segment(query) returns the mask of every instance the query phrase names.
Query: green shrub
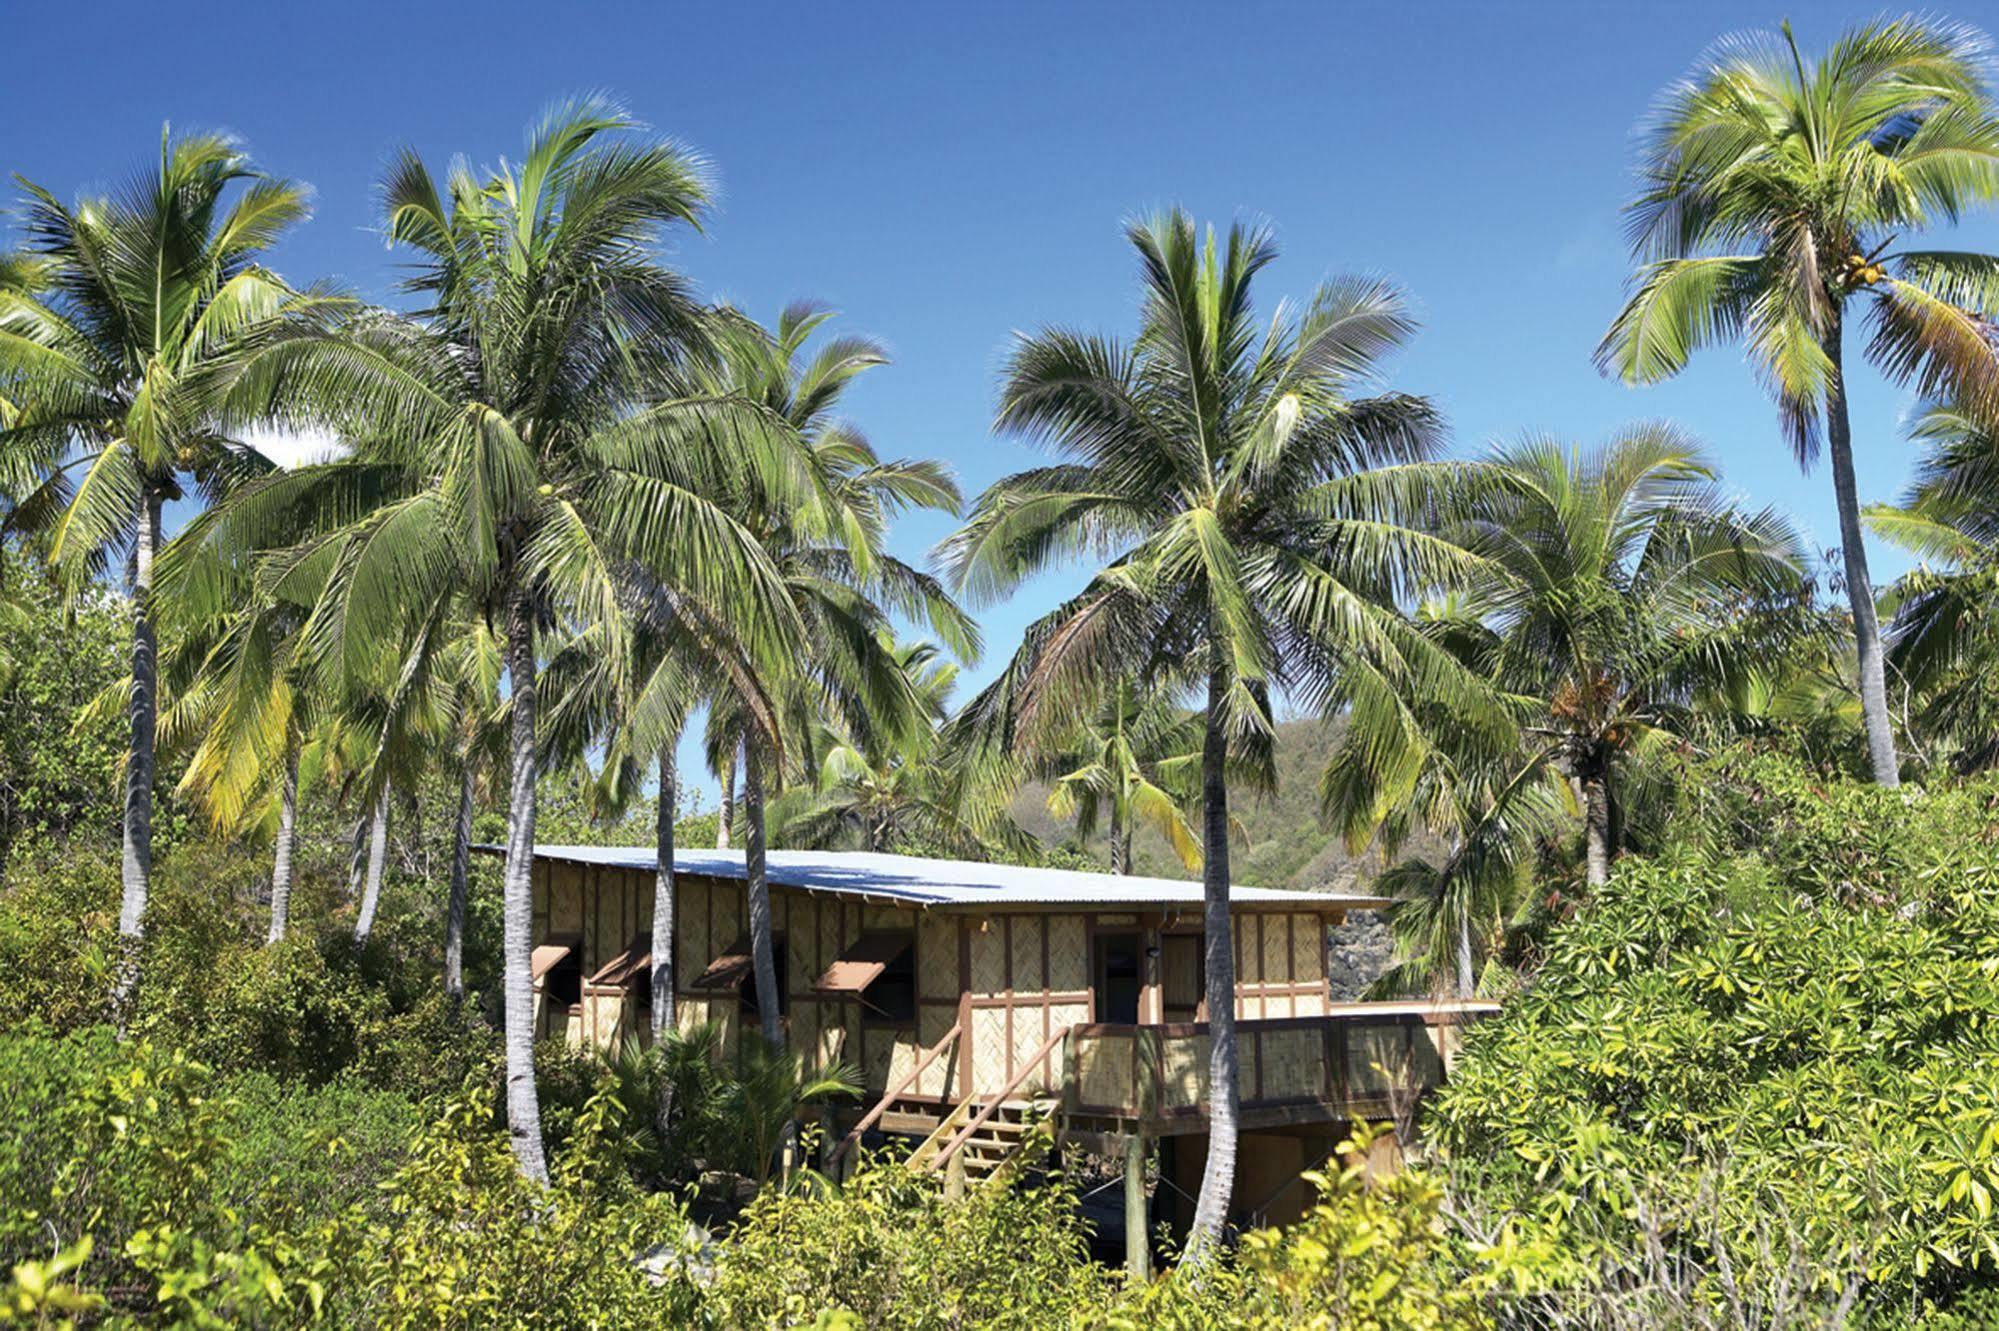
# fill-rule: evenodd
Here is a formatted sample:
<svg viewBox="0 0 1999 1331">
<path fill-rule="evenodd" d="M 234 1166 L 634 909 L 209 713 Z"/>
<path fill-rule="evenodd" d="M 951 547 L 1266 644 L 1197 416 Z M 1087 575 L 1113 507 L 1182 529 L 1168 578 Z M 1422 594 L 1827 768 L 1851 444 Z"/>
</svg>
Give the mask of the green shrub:
<svg viewBox="0 0 1999 1331">
<path fill-rule="evenodd" d="M 1724 1266 L 1739 1282 L 1808 1279 L 1834 1294 L 1857 1279 L 1867 1300 L 1898 1305 L 1999 1277 L 1999 858 L 1994 856 L 1991 782 L 1933 794 L 1822 786 L 1793 767 L 1762 757 L 1725 768 L 1706 794 L 1708 845 L 1621 866 L 1607 890 L 1548 939 L 1545 963 L 1529 992 L 1474 1029 L 1430 1120 L 1475 1208 L 1566 1255 L 1578 1280 L 1604 1280 L 1656 1241 L 1704 1271 L 1716 1298 Z"/>
</svg>

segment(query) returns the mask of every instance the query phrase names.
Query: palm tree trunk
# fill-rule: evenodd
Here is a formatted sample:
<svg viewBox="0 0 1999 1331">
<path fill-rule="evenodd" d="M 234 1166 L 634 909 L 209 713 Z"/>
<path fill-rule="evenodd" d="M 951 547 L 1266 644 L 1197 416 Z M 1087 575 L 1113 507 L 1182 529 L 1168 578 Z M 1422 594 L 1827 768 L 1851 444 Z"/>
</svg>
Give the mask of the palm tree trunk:
<svg viewBox="0 0 1999 1331">
<path fill-rule="evenodd" d="M 1120 817 L 1114 809 L 1111 815 L 1107 838 L 1110 867 L 1110 872 L 1114 875 L 1126 875 L 1130 873 L 1128 840 L 1123 833 Z"/>
<path fill-rule="evenodd" d="M 122 895 L 119 925 L 120 955 L 113 983 L 112 1002 L 114 1022 L 122 1038 L 136 1001 L 142 942 L 152 863 L 152 824 L 157 722 L 157 646 L 151 599 L 154 559 L 160 540 L 162 500 L 149 485 L 142 495 L 135 524 L 132 590 L 134 620 L 131 665 L 132 682 L 128 703 L 129 743 L 122 839 Z"/>
<path fill-rule="evenodd" d="M 731 845 L 731 831 L 735 810 L 736 764 L 732 757 L 724 766 L 720 774 L 720 800 L 718 812 L 718 823 L 715 845 L 716 849 L 729 849 Z"/>
<path fill-rule="evenodd" d="M 461 770 L 460 798 L 454 828 L 453 854 L 448 897 L 444 959 L 444 991 L 454 1004 L 463 999 L 463 946 L 469 898 L 469 857 L 475 804 L 476 766 L 468 747 Z"/>
<path fill-rule="evenodd" d="M 743 794 L 746 825 L 746 884 L 754 977 L 764 1039 L 775 1049 L 782 1047 L 784 1036 L 779 1005 L 779 979 L 775 970 L 771 907 L 766 873 L 764 797 L 759 746 L 752 739 L 742 748 Z"/>
<path fill-rule="evenodd" d="M 390 793 L 390 785 L 385 781 L 368 819 L 368 843 L 365 884 L 355 925 L 354 944 L 358 950 L 368 942 L 378 908 L 385 861 Z"/>
<path fill-rule="evenodd" d="M 1611 858 L 1611 816 L 1607 774 L 1600 763 L 1593 761 L 1581 776 L 1586 844 L 1586 882 L 1592 888 L 1600 888 L 1608 884 Z"/>
<path fill-rule="evenodd" d="M 1229 829 L 1226 778 L 1226 737 L 1223 714 L 1228 684 L 1218 656 L 1211 665 L 1202 762 L 1203 779 L 1204 927 L 1207 1021 L 1211 1041 L 1208 1153 L 1184 1261 L 1193 1266 L 1201 1265 L 1216 1251 L 1228 1219 L 1233 1190 L 1239 1129 L 1239 1066 L 1235 1006 L 1235 972 L 1230 901 Z"/>
<path fill-rule="evenodd" d="M 1461 913 L 1457 922 L 1456 955 L 1456 966 L 1458 998 L 1467 999 L 1475 997 L 1476 989 L 1469 915 Z"/>
<path fill-rule="evenodd" d="M 285 937 L 288 924 L 289 900 L 293 882 L 297 808 L 297 788 L 299 755 L 296 741 L 287 744 L 280 796 L 280 817 L 275 846 L 270 915 L 267 943 L 276 943 Z"/>
<path fill-rule="evenodd" d="M 509 611 L 507 650 L 512 719 L 507 847 L 503 880 L 503 988 L 508 1127 L 513 1151 L 522 1173 L 533 1181 L 546 1183 L 548 1176 L 535 1077 L 532 978 L 532 885 L 538 770 L 536 743 L 536 685 L 532 611 L 525 593 L 516 593 Z"/>
<path fill-rule="evenodd" d="M 658 761 L 659 792 L 657 797 L 655 894 L 650 954 L 652 1038 L 657 1048 L 676 1028 L 674 954 L 676 927 L 676 886 L 674 874 L 675 834 L 674 820 L 677 809 L 677 782 L 672 745 L 662 747 Z"/>
<path fill-rule="evenodd" d="M 658 790 L 656 814 L 656 873 L 649 960 L 652 1045 L 658 1073 L 654 1128 L 661 1143 L 670 1141 L 674 1092 L 673 1076 L 658 1058 L 668 1038 L 677 1031 L 675 996 L 676 888 L 674 870 L 677 781 L 674 763 L 675 744 L 670 742 L 662 746 L 658 759 Z"/>
<path fill-rule="evenodd" d="M 1873 777 L 1878 784 L 1891 787 L 1899 786 L 1899 764 L 1886 690 L 1884 656 L 1870 574 L 1860 521 L 1847 400 L 1844 388 L 1840 325 L 1835 321 L 1824 345 L 1832 366 L 1826 397 L 1828 443 L 1837 505 L 1843 565 L 1856 639 L 1859 688 Z"/>
</svg>

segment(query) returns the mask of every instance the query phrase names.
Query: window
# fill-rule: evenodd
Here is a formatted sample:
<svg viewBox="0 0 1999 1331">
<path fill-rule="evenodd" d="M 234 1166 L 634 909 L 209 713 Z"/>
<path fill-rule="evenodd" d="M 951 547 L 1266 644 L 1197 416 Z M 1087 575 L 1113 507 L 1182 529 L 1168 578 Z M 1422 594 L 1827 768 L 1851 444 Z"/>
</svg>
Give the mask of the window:
<svg viewBox="0 0 1999 1331">
<path fill-rule="evenodd" d="M 916 1020 L 916 986 L 915 949 L 913 940 L 890 959 L 880 973 L 864 990 L 861 997 L 863 1020 L 884 1025 L 912 1025 Z"/>
<path fill-rule="evenodd" d="M 576 1007 L 581 1003 L 583 975 L 581 949 L 571 948 L 545 972 L 542 982 L 543 991 L 549 1003 L 564 1009 Z"/>
<path fill-rule="evenodd" d="M 772 940 L 773 965 L 775 969 L 779 1016 L 785 1015 L 788 1009 L 787 958 L 784 934 L 775 933 Z M 760 1020 L 763 1014 L 758 1000 L 754 966 L 742 980 L 738 989 L 741 1016 L 746 1020 L 754 1018 Z"/>
</svg>

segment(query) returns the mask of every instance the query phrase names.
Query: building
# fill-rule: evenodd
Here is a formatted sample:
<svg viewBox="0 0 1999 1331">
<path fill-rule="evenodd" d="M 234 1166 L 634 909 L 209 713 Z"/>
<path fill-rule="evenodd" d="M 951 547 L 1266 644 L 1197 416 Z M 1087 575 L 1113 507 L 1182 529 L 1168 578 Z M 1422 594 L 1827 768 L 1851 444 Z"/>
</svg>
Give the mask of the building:
<svg viewBox="0 0 1999 1331">
<path fill-rule="evenodd" d="M 1001 1167 L 1038 1123 L 1071 1140 L 1137 1161 L 1131 1143 L 1162 1142 L 1164 1178 L 1191 1195 L 1204 1162 L 1208 1060 L 1200 884 L 1170 880 L 865 853 L 770 851 L 767 868 L 782 1013 L 790 1045 L 823 1062 L 843 1058 L 860 1068 L 867 1095 L 841 1122 L 841 1152 L 874 1131 L 922 1138 L 911 1164 L 975 1179 Z M 1490 1003 L 1333 1003 L 1327 982 L 1327 933 L 1350 912 L 1386 905 L 1379 897 L 1236 887 L 1232 892 L 1243 1136 L 1238 1157 L 1237 1206 L 1245 1219 L 1287 1219 L 1308 1199 L 1298 1174 L 1320 1163 L 1354 1117 L 1397 1118 L 1449 1068 L 1461 1022 Z M 649 1037 L 654 850 L 540 845 L 533 873 L 536 1007 L 539 1034 L 605 1046 Z M 676 1018 L 681 1027 L 713 1019 L 730 1035 L 758 1026 L 741 851 L 681 850 L 676 855 Z"/>
</svg>

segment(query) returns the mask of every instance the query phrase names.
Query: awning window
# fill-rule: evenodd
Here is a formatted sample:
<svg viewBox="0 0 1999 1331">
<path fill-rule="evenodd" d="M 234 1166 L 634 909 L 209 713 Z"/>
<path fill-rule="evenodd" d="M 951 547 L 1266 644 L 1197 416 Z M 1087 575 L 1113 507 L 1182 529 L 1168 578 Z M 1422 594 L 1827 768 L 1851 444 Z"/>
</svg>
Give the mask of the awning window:
<svg viewBox="0 0 1999 1331">
<path fill-rule="evenodd" d="M 533 948 L 531 955 L 531 978 L 535 981 L 540 981 L 553 969 L 571 955 L 574 945 L 562 943 L 547 943 Z"/>
<path fill-rule="evenodd" d="M 689 987 L 696 990 L 726 990 L 736 988 L 753 969 L 752 949 L 747 935 L 739 937 L 712 961 Z"/>
<path fill-rule="evenodd" d="M 651 963 L 650 938 L 648 934 L 635 935 L 625 950 L 613 957 L 595 973 L 589 977 L 588 983 L 593 986 L 629 989 L 638 989 L 649 977 Z"/>
<path fill-rule="evenodd" d="M 877 933 L 864 935 L 840 955 L 817 980 L 815 987 L 819 992 L 857 996 L 866 992 L 902 954 L 913 947 L 914 937 L 907 933 Z"/>
</svg>

